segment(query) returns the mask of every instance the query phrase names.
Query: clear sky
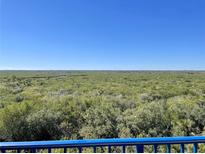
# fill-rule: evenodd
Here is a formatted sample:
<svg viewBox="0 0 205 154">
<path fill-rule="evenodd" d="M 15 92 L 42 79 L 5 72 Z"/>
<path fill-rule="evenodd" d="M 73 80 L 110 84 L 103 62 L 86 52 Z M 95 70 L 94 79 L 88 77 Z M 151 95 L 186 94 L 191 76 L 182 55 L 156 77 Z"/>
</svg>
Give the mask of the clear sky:
<svg viewBox="0 0 205 154">
<path fill-rule="evenodd" d="M 83 70 L 92 69 L 105 70 L 109 69 L 114 70 L 161 70 L 165 69 L 178 70 L 205 70 L 205 0 L 0 0 L 0 69 L 74 69 Z"/>
</svg>

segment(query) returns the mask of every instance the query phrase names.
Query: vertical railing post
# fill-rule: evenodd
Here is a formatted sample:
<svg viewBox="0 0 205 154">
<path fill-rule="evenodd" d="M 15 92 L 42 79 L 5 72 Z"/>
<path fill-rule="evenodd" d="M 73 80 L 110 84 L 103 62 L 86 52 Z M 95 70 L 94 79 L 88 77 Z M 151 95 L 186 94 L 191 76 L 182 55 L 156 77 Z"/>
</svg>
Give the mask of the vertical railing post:
<svg viewBox="0 0 205 154">
<path fill-rule="evenodd" d="M 3 153 L 6 153 L 6 150 L 5 149 L 1 149 L 2 154 Z"/>
<path fill-rule="evenodd" d="M 52 152 L 50 147 L 49 149 L 48 147 L 48 153 L 51 153 Z"/>
<path fill-rule="evenodd" d="M 21 153 L 21 149 L 17 149 L 17 153 Z"/>
<path fill-rule="evenodd" d="M 144 153 L 144 145 L 140 144 L 136 146 L 136 152 L 139 153 Z"/>
<path fill-rule="evenodd" d="M 180 144 L 180 153 L 184 153 L 184 144 Z"/>
<path fill-rule="evenodd" d="M 32 148 L 31 151 L 31 153 L 36 153 L 36 149 L 34 148 Z"/>
<path fill-rule="evenodd" d="M 111 153 L 111 149 L 112 151 L 110 144 L 108 147 L 108 153 Z"/>
<path fill-rule="evenodd" d="M 82 153 L 82 147 L 78 147 L 79 154 L 80 153 Z"/>
<path fill-rule="evenodd" d="M 97 149 L 95 145 L 93 148 L 93 153 L 96 153 L 97 151 Z"/>
<path fill-rule="evenodd" d="M 122 147 L 122 153 L 126 153 L 126 146 L 124 144 Z"/>
<path fill-rule="evenodd" d="M 64 153 L 67 153 L 67 147 L 64 147 Z"/>
<path fill-rule="evenodd" d="M 198 145 L 199 144 L 195 143 L 193 145 L 193 153 L 197 153 L 198 151 Z"/>
<path fill-rule="evenodd" d="M 166 151 L 167 153 L 171 153 L 171 146 L 172 145 L 168 144 L 166 146 Z"/>
<path fill-rule="evenodd" d="M 154 144 L 154 153 L 157 153 L 158 151 L 158 145 L 156 144 Z"/>
</svg>

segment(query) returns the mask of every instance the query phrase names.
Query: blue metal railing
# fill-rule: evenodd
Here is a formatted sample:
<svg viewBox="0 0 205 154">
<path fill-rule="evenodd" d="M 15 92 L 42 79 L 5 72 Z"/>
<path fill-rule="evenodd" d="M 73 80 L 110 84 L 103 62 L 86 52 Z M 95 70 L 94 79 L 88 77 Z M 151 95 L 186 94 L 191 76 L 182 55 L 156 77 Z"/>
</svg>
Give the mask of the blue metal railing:
<svg viewBox="0 0 205 154">
<path fill-rule="evenodd" d="M 4 153 L 8 151 L 9 150 L 15 150 L 15 152 L 22 152 L 22 150 L 28 150 L 33 153 L 37 152 L 41 149 L 47 149 L 48 153 L 52 152 L 52 149 L 64 149 L 63 152 L 66 153 L 68 149 L 77 148 L 79 153 L 83 152 L 83 148 L 92 148 L 94 153 L 97 152 L 97 147 L 107 147 L 107 151 L 104 151 L 110 153 L 112 152 L 112 148 L 116 146 L 120 146 L 121 148 L 121 152 L 125 153 L 126 151 L 126 147 L 129 146 L 134 146 L 136 151 L 134 152 L 143 153 L 144 151 L 144 146 L 147 145 L 152 145 L 154 150 L 153 152 L 158 152 L 158 148 L 161 144 L 166 146 L 166 153 L 170 153 L 172 149 L 172 146 L 176 144 L 180 145 L 180 152 L 184 153 L 185 151 L 185 145 L 188 144 L 192 144 L 193 146 L 193 153 L 197 153 L 198 151 L 198 145 L 201 144 L 205 147 L 205 136 L 196 136 L 192 137 L 170 137 L 148 138 L 129 138 L 107 139 L 101 139 L 79 140 L 70 140 L 48 141 L 41 141 L 19 142 L 0 142 L 0 151 Z"/>
</svg>

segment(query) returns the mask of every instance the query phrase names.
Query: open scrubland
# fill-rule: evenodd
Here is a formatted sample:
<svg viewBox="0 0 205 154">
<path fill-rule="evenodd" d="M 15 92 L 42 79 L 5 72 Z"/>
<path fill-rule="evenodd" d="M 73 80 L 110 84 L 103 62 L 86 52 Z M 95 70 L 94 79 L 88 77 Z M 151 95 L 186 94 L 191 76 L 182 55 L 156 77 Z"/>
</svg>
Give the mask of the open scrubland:
<svg viewBox="0 0 205 154">
<path fill-rule="evenodd" d="M 178 136 L 188 136 L 201 135 L 205 134 L 205 72 L 190 72 L 186 71 L 182 72 L 156 71 L 0 71 L 0 141 L 18 141 L 39 140 L 97 138 L 139 137 Z"/>
</svg>

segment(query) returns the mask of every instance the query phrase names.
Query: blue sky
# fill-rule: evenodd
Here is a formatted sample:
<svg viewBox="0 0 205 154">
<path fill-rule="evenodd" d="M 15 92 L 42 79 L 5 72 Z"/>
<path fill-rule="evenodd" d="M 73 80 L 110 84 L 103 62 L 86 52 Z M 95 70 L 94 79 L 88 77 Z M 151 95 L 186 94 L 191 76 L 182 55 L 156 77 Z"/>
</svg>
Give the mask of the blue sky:
<svg viewBox="0 0 205 154">
<path fill-rule="evenodd" d="M 205 70 L 205 0 L 0 0 L 0 69 L 47 69 L 102 70 L 164 70 Z"/>
</svg>

